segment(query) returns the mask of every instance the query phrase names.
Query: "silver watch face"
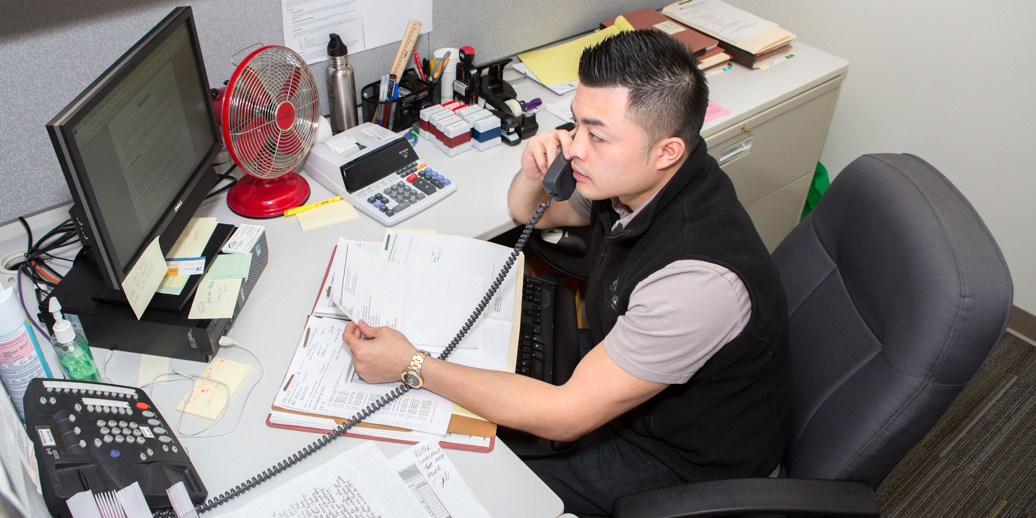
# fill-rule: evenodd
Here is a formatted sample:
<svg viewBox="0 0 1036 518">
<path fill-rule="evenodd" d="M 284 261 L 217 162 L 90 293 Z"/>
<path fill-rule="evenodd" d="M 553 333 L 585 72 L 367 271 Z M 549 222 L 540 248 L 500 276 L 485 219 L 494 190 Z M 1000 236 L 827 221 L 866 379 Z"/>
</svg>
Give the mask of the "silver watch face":
<svg viewBox="0 0 1036 518">
<path fill-rule="evenodd" d="M 413 388 L 420 388 L 423 383 L 422 378 L 415 371 L 409 370 L 404 372 L 402 376 L 404 382 L 408 385 Z"/>
</svg>

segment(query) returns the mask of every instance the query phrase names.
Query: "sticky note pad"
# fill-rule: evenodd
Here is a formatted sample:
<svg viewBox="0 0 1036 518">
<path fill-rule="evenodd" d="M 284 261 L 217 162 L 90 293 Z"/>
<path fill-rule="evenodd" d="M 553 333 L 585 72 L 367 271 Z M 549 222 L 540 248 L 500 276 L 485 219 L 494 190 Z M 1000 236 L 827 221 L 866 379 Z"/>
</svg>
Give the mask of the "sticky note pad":
<svg viewBox="0 0 1036 518">
<path fill-rule="evenodd" d="M 337 201 L 332 203 L 296 214 L 296 216 L 303 230 L 308 230 L 343 221 L 357 217 L 357 212 L 350 204 L 344 201 Z"/>
<path fill-rule="evenodd" d="M 233 397 L 237 390 L 246 380 L 252 369 L 252 365 L 227 360 L 217 356 L 209 364 L 202 376 L 225 383 L 226 387 L 219 383 L 202 379 L 196 379 L 192 392 L 185 396 L 176 407 L 177 412 L 182 409 L 185 413 L 215 421 L 223 410 L 227 401 Z"/>
</svg>

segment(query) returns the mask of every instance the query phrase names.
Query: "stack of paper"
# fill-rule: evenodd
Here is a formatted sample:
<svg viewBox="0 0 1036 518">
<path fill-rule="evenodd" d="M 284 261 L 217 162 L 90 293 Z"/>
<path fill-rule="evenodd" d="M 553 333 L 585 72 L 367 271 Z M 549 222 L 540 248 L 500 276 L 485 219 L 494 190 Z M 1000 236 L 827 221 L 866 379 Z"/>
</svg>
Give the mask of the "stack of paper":
<svg viewBox="0 0 1036 518">
<path fill-rule="evenodd" d="M 688 27 L 674 20 L 669 18 L 652 8 L 643 8 L 620 15 L 631 25 L 637 29 L 655 29 L 667 33 L 685 45 L 695 55 L 699 62 L 699 69 L 708 70 L 722 66 L 730 61 L 731 56 L 718 46 L 718 40 Z M 602 28 L 613 26 L 617 18 L 612 18 L 601 22 Z"/>
<path fill-rule="evenodd" d="M 791 42 L 797 36 L 774 23 L 727 4 L 721 0 L 686 0 L 665 6 L 662 11 L 663 14 L 692 28 L 719 40 L 719 44 L 731 57 L 734 62 L 753 68 L 765 68 L 779 61 L 791 56 Z"/>
</svg>

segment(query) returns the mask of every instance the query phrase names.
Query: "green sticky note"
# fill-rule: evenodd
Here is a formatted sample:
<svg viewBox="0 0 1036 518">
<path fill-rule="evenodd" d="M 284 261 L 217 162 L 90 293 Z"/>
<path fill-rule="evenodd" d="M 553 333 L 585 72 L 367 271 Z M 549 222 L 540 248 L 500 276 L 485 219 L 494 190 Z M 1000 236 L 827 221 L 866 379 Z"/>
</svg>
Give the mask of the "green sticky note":
<svg viewBox="0 0 1036 518">
<path fill-rule="evenodd" d="M 249 273 L 252 256 L 251 254 L 222 254 L 218 255 L 206 274 L 204 280 L 211 281 L 218 280 L 241 279 L 247 279 Z"/>
</svg>

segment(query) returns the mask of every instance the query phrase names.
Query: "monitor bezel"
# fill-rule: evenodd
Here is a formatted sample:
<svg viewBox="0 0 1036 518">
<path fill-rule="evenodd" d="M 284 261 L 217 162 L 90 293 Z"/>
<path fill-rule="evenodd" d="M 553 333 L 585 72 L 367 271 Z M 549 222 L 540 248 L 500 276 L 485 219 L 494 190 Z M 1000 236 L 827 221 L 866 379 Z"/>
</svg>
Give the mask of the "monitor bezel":
<svg viewBox="0 0 1036 518">
<path fill-rule="evenodd" d="M 167 39 L 183 26 L 187 27 L 203 94 L 211 100 L 209 83 L 192 10 L 189 6 L 176 8 L 137 42 L 47 124 L 47 129 L 73 199 L 72 218 L 88 252 L 93 254 L 106 286 L 120 291 L 122 283 L 149 244 L 158 238 L 163 255 L 167 254 L 218 180 L 213 163 L 222 146 L 216 123 L 214 107 L 211 102 L 205 103 L 212 137 L 212 144 L 188 179 L 132 256 L 126 267 L 122 267 L 115 255 L 112 237 L 109 233 L 90 178 L 72 133 L 77 124 Z"/>
</svg>

